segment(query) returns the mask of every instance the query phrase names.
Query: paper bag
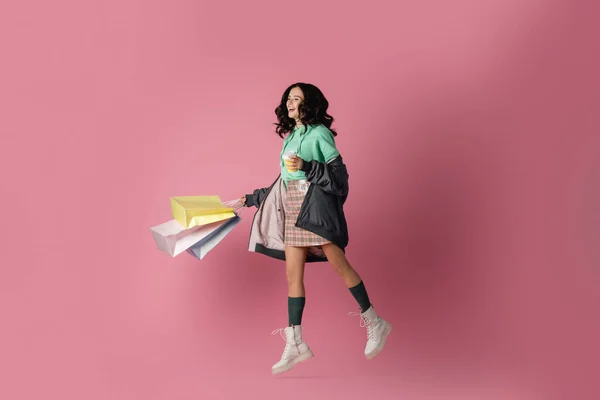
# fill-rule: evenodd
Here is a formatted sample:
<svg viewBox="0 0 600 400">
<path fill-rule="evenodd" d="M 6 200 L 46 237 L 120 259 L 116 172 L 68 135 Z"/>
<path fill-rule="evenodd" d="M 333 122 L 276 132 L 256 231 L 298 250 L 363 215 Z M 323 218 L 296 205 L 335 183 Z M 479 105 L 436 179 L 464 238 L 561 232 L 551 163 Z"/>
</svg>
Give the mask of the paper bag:
<svg viewBox="0 0 600 400">
<path fill-rule="evenodd" d="M 186 230 L 177 220 L 171 220 L 161 224 L 150 228 L 157 247 L 162 251 L 173 257 L 177 256 L 215 231 L 226 222 L 225 220 L 202 226 L 196 226 Z"/>
<path fill-rule="evenodd" d="M 184 196 L 180 197 L 170 197 L 173 218 L 182 225 L 186 229 L 201 225 L 207 225 L 212 223 L 229 219 L 234 217 L 234 208 L 224 205 L 218 196 Z"/>
<path fill-rule="evenodd" d="M 228 220 L 223 223 L 216 229 L 185 251 L 201 261 L 207 254 L 211 250 L 219 243 L 220 243 L 227 234 L 240 222 L 241 218 L 236 215 L 235 217 Z"/>
</svg>

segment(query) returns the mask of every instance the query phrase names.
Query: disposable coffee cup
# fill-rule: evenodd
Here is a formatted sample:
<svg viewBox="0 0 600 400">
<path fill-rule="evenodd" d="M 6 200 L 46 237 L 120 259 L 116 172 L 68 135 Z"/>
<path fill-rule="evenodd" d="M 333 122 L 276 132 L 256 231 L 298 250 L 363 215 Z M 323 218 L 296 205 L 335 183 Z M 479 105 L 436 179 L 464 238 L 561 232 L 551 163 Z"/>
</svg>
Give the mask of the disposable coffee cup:
<svg viewBox="0 0 600 400">
<path fill-rule="evenodd" d="M 286 162 L 292 158 L 292 157 L 296 156 L 296 152 L 294 151 L 286 151 L 283 156 L 284 163 L 286 167 L 286 170 L 291 173 L 296 171 L 295 169 L 291 169 L 288 165 L 288 162 Z"/>
</svg>

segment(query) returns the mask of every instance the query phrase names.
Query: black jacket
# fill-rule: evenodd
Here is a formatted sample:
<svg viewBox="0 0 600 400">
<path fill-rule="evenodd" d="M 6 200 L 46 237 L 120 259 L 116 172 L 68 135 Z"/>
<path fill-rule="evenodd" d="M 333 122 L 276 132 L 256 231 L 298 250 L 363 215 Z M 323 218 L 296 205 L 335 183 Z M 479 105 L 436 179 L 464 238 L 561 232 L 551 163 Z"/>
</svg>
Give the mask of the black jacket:
<svg viewBox="0 0 600 400">
<path fill-rule="evenodd" d="M 343 158 L 339 156 L 327 164 L 315 161 L 304 161 L 302 169 L 311 184 L 303 202 L 297 221 L 296 226 L 310 231 L 334 243 L 344 251 L 349 241 L 347 225 L 343 207 L 348 195 L 349 188 L 348 181 L 349 176 Z M 254 206 L 258 208 L 253 221 L 250 240 L 249 250 L 261 253 L 279 259 L 285 260 L 283 241 L 283 212 L 281 190 L 284 190 L 280 175 L 270 187 L 254 190 L 252 194 L 246 195 L 246 207 Z M 325 258 L 308 255 L 306 262 L 325 261 Z M 275 218 L 270 218 L 263 213 L 279 213 Z"/>
</svg>

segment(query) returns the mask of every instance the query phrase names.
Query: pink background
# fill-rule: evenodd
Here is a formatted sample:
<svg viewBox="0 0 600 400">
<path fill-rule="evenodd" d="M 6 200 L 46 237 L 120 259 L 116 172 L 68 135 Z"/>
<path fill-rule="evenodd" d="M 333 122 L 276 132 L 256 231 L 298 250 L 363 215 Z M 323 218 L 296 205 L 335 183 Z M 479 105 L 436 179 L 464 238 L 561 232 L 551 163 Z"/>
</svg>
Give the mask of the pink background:
<svg viewBox="0 0 600 400">
<path fill-rule="evenodd" d="M 0 256 L 0 399 L 299 399 L 310 398 L 355 399 L 598 399 L 598 360 L 600 152 L 598 113 L 598 31 L 591 2 L 516 0 L 399 1 L 329 2 L 143 0 L 66 1 L 5 1 L 0 8 L 1 251 Z M 364 360 L 365 331 L 349 313 L 356 303 L 329 265 L 308 266 L 305 336 L 317 357 L 284 376 L 270 376 L 285 342 L 269 333 L 287 323 L 284 264 L 246 250 L 253 211 L 247 210 L 240 225 L 202 262 L 186 254 L 172 259 L 157 250 L 148 227 L 170 219 L 169 196 L 215 194 L 228 201 L 275 180 L 281 140 L 273 133 L 274 109 L 285 87 L 297 80 L 315 83 L 326 92 L 339 131 L 338 144 L 350 170 L 351 192 L 346 209 L 350 232 L 349 259 L 364 279 L 372 301 L 395 328 L 385 352 L 373 361 Z"/>
</svg>

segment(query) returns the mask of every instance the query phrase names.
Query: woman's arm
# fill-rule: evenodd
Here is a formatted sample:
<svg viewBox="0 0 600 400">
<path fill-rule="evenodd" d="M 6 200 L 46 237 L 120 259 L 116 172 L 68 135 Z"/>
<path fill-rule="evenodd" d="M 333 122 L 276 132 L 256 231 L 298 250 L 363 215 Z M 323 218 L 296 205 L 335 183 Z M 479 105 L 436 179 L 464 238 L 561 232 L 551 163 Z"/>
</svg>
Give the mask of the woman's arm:
<svg viewBox="0 0 600 400">
<path fill-rule="evenodd" d="M 269 189 L 270 188 L 261 188 L 253 191 L 253 192 L 254 193 L 245 195 L 245 203 L 246 207 L 249 207 L 254 206 L 258 208 L 264 199 Z"/>
<path fill-rule="evenodd" d="M 334 137 L 330 130 L 326 129 L 320 129 L 315 132 L 317 135 L 316 142 L 317 150 L 326 162 L 308 161 L 304 161 L 300 163 L 300 169 L 306 174 L 307 178 L 311 183 L 316 184 L 321 187 L 324 191 L 337 196 L 346 196 L 348 193 L 348 174 L 342 158 L 336 146 Z"/>
<path fill-rule="evenodd" d="M 348 192 L 348 180 L 349 176 L 341 155 L 327 163 L 315 161 L 303 161 L 300 169 L 305 173 L 308 181 L 319 186 L 323 190 L 328 193 L 339 196 L 347 196 Z"/>
</svg>

